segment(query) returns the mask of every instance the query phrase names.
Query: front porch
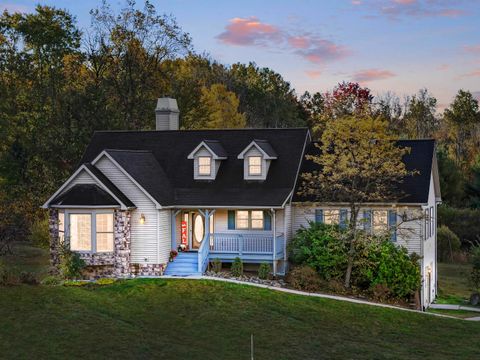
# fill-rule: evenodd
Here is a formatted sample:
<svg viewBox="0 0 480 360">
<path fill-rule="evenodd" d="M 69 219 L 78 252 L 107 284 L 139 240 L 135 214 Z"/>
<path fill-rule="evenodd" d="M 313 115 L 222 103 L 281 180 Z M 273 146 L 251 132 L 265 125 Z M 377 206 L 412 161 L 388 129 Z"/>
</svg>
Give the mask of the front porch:
<svg viewBox="0 0 480 360">
<path fill-rule="evenodd" d="M 166 275 L 198 275 L 205 272 L 210 261 L 217 259 L 223 262 L 232 262 L 237 256 L 245 263 L 261 263 L 266 262 L 272 264 L 273 272 L 277 274 L 279 262 L 286 261 L 286 246 L 284 232 L 280 230 L 284 228 L 283 210 L 263 209 L 242 210 L 234 209 L 184 209 L 172 211 L 172 250 L 179 250 L 179 254 L 176 259 L 168 264 Z"/>
</svg>

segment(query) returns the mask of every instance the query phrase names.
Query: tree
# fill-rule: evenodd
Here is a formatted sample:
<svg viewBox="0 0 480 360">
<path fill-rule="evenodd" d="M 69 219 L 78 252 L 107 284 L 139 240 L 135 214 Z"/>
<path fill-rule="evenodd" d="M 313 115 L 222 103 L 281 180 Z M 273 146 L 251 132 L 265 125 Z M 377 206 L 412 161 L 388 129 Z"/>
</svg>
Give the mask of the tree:
<svg viewBox="0 0 480 360">
<path fill-rule="evenodd" d="M 445 109 L 444 114 L 444 124 L 446 127 L 444 135 L 444 139 L 451 155 L 455 160 L 458 165 L 464 169 L 468 168 L 472 163 L 480 152 L 480 119 L 479 106 L 478 102 L 469 91 L 459 90 L 454 100 L 449 108 Z"/>
<path fill-rule="evenodd" d="M 323 202 L 340 202 L 349 204 L 350 212 L 349 230 L 351 235 L 347 237 L 348 241 L 348 265 L 345 277 L 345 286 L 349 287 L 355 255 L 355 246 L 358 235 L 358 214 L 362 204 L 369 202 L 396 201 L 403 195 L 398 192 L 398 185 L 404 177 L 415 174 L 405 168 L 402 158 L 411 149 L 398 147 L 388 132 L 388 125 L 386 121 L 369 116 L 349 116 L 331 120 L 327 122 L 319 144 L 320 155 L 312 155 L 307 158 L 317 164 L 320 170 L 314 172 L 302 174 L 302 183 L 300 191 L 300 195 L 311 197 Z"/>
<path fill-rule="evenodd" d="M 235 93 L 228 91 L 224 85 L 220 84 L 215 84 L 208 88 L 203 86 L 199 107 L 193 110 L 187 117 L 192 119 L 191 123 L 193 128 L 198 129 L 213 129 L 236 128 L 244 128 L 246 124 L 245 115 L 238 112 L 239 101 Z"/>
<path fill-rule="evenodd" d="M 361 86 L 357 83 L 349 82 L 341 82 L 331 92 L 327 92 L 323 96 L 317 93 L 312 100 L 306 98 L 304 102 L 307 107 L 307 111 L 310 112 L 311 125 L 314 138 L 320 138 L 325 128 L 327 122 L 332 119 L 341 118 L 347 116 L 367 114 L 371 111 L 371 104 L 373 97 L 369 89 Z"/>
<path fill-rule="evenodd" d="M 471 174 L 471 178 L 467 185 L 466 191 L 469 196 L 470 206 L 475 209 L 480 209 L 480 156 L 478 156 L 476 162 L 472 168 Z"/>
<path fill-rule="evenodd" d="M 451 206 L 463 207 L 465 201 L 465 178 L 461 170 L 457 165 L 455 161 L 449 157 L 447 151 L 440 146 L 437 152 L 437 157 L 439 169 L 439 175 L 442 198 L 443 202 Z"/>
<path fill-rule="evenodd" d="M 405 134 L 407 137 L 419 139 L 432 137 L 438 126 L 438 120 L 436 116 L 436 111 L 437 99 L 430 95 L 427 89 L 422 89 L 415 95 L 406 99 L 405 108 L 405 114 L 403 120 L 403 125 L 405 130 Z"/>
</svg>

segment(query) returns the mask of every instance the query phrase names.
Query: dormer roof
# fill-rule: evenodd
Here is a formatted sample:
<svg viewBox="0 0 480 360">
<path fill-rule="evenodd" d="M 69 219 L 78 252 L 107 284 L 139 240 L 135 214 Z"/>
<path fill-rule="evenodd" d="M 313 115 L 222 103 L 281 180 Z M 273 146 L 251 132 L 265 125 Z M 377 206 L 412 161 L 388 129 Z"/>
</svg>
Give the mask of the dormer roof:
<svg viewBox="0 0 480 360">
<path fill-rule="evenodd" d="M 277 154 L 271 145 L 267 140 L 254 139 L 238 156 L 238 159 L 244 159 L 245 154 L 253 147 L 256 147 L 263 155 L 265 159 L 270 160 L 277 159 Z"/>
<path fill-rule="evenodd" d="M 189 154 L 187 158 L 189 159 L 193 159 L 194 158 L 196 153 L 203 147 L 207 149 L 212 155 L 212 157 L 216 160 L 223 160 L 227 159 L 227 153 L 223 147 L 220 141 L 216 140 L 202 140 L 200 144 L 197 145 L 193 151 Z"/>
</svg>

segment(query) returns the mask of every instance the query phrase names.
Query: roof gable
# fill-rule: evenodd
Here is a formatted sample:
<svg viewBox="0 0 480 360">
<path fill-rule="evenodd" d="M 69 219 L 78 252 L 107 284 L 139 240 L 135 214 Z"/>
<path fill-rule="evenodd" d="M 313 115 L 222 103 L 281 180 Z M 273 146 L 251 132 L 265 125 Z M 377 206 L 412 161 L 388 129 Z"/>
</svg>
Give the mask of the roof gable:
<svg viewBox="0 0 480 360">
<path fill-rule="evenodd" d="M 227 154 L 225 150 L 220 142 L 216 140 L 204 140 L 186 157 L 189 159 L 193 159 L 200 149 L 204 148 L 209 152 L 211 153 L 212 157 L 216 160 L 223 160 L 227 158 Z"/>
<path fill-rule="evenodd" d="M 270 144 L 267 140 L 261 140 L 255 139 L 238 155 L 238 159 L 244 159 L 245 155 L 251 148 L 251 147 L 255 147 L 262 153 L 264 158 L 270 160 L 277 159 L 277 154 Z"/>
</svg>

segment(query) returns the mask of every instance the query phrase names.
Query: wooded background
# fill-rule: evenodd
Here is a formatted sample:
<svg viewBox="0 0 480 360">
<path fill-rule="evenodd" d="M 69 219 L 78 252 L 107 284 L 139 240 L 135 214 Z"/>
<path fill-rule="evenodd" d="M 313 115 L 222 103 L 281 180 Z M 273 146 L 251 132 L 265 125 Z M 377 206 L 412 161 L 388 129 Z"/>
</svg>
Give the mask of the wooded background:
<svg viewBox="0 0 480 360">
<path fill-rule="evenodd" d="M 458 212 L 467 225 L 462 228 L 465 244 L 479 239 L 480 193 L 480 116 L 478 102 L 469 91 L 460 90 L 451 104 L 443 113 L 437 112 L 437 100 L 426 88 L 402 99 L 390 91 L 374 97 L 369 89 L 354 83 L 342 82 L 331 91 L 299 94 L 281 75 L 268 68 L 260 68 L 255 63 L 224 65 L 194 47 L 192 39 L 171 16 L 157 13 L 153 5 L 146 2 L 142 10 L 138 10 L 133 2 L 127 1 L 123 10 L 116 14 L 106 2 L 91 11 L 91 28 L 81 33 L 75 18 L 65 10 L 39 5 L 33 14 L 3 12 L 0 20 L 0 238 L 21 240 L 28 237 L 36 223 L 44 220 L 45 213 L 39 207 L 73 171 L 95 130 L 154 130 L 154 110 L 157 97 L 169 96 L 177 99 L 180 110 L 181 127 L 185 129 L 246 127 L 290 127 L 309 126 L 317 139 L 321 135 L 326 122 L 363 111 L 387 120 L 392 135 L 400 139 L 435 138 L 437 142 L 443 200 L 451 214 L 442 221 L 451 227 L 459 220 L 455 208 L 465 208 Z"/>
</svg>

